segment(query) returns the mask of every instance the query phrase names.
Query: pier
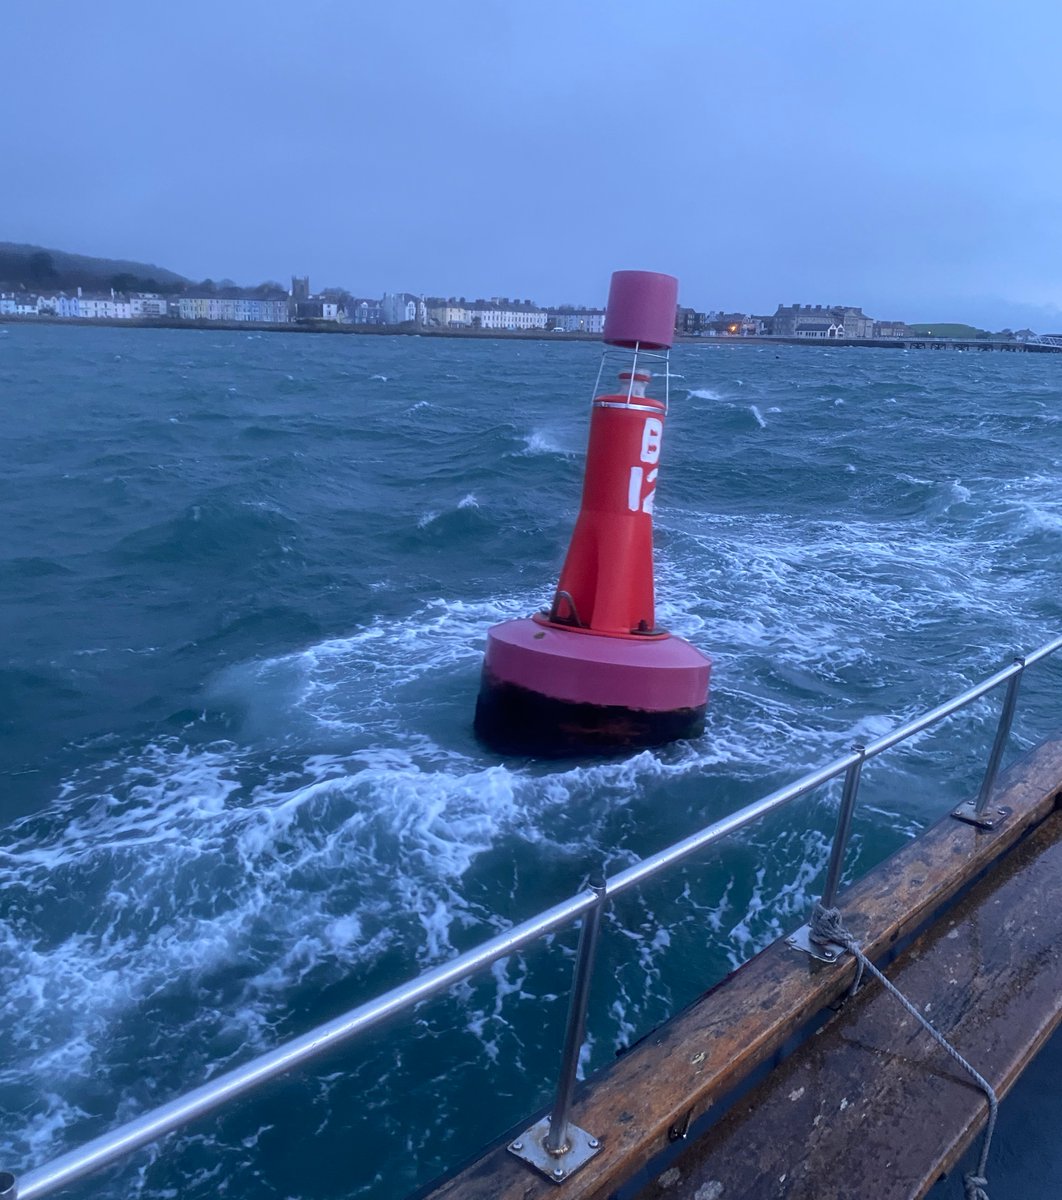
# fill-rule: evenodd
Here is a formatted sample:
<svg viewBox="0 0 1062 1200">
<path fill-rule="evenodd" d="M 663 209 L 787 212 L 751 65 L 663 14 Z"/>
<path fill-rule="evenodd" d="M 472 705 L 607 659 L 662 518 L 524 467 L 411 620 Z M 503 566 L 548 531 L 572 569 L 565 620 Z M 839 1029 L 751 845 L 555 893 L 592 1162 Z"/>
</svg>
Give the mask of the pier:
<svg viewBox="0 0 1062 1200">
<path fill-rule="evenodd" d="M 912 335 L 902 338 L 875 338 L 871 339 L 787 337 L 770 335 L 756 336 L 723 335 L 715 337 L 699 337 L 681 336 L 676 340 L 686 345 L 705 345 L 728 346 L 745 344 L 798 346 L 829 349 L 860 348 L 972 352 L 1039 353 L 1062 353 L 1062 335 L 1041 335 L 1027 340 L 935 338 L 924 335 Z"/>
<path fill-rule="evenodd" d="M 962 339 L 934 338 L 916 335 L 889 343 L 903 349 L 967 351 L 992 351 L 1022 353 L 1062 353 L 1062 336 L 1046 335 L 1022 341 L 1005 339 Z M 878 345 L 877 341 L 861 341 L 859 345 Z"/>
</svg>

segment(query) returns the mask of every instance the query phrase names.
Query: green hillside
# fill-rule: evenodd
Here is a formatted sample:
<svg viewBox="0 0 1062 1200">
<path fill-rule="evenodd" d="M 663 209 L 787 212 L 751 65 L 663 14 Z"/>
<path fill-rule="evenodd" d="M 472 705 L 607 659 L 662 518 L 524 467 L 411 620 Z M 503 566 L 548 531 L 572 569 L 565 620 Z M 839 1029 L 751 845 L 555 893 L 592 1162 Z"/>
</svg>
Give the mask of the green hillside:
<svg viewBox="0 0 1062 1200">
<path fill-rule="evenodd" d="M 187 286 L 189 281 L 176 273 L 154 265 L 131 261 L 91 257 L 30 245 L 0 242 L 0 288 L 37 290 L 50 289 L 72 290 L 79 286 L 89 290 L 105 290 L 111 287 L 124 291 L 131 290 L 162 292 L 180 292 Z"/>
<path fill-rule="evenodd" d="M 989 336 L 988 332 L 966 324 L 945 322 L 937 323 L 922 323 L 908 324 L 908 328 L 913 332 L 942 338 L 971 339 Z"/>
</svg>

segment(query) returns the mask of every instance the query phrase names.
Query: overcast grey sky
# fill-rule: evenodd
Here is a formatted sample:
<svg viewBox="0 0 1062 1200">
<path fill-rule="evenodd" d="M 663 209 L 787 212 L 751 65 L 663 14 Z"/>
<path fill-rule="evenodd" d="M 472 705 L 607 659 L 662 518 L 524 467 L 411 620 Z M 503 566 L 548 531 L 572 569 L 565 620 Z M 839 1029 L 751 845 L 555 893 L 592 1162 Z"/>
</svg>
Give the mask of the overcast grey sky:
<svg viewBox="0 0 1062 1200">
<path fill-rule="evenodd" d="M 783 302 L 862 304 L 873 316 L 1062 329 L 1062 5 L 1056 0 L 974 0 L 866 5 L 668 0 L 535 4 L 481 0 L 379 4 L 315 0 L 35 3 L 4 3 L 0 28 L 0 239 L 154 262 L 196 279 L 229 277 L 246 284 L 309 272 L 313 286 L 340 285 L 365 296 L 396 290 L 474 297 L 502 294 L 552 302 L 603 302 L 611 269 L 635 267 L 677 273 L 683 303 L 763 313 Z"/>
</svg>

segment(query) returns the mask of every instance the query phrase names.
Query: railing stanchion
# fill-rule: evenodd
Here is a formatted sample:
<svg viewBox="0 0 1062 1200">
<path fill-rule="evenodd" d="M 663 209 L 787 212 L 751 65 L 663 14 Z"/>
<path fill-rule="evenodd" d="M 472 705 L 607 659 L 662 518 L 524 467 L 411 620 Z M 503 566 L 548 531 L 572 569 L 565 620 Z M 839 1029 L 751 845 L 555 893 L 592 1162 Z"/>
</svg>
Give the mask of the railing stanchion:
<svg viewBox="0 0 1062 1200">
<path fill-rule="evenodd" d="M 1018 693 L 1025 665 L 1024 658 L 1016 658 L 1015 662 L 1020 668 L 1009 680 L 992 749 L 975 807 L 975 816 L 982 817 L 990 801 L 1003 754 L 1009 735 L 1015 711 Z"/>
<path fill-rule="evenodd" d="M 590 986 L 601 920 L 606 900 L 605 875 L 600 874 L 590 880 L 589 885 L 597 897 L 597 904 L 584 915 L 579 941 L 560 1073 L 545 1146 L 548 1153 L 557 1156 L 569 1150 L 569 1121 L 580 1053 L 584 1038 Z"/>
<path fill-rule="evenodd" d="M 788 944 L 819 960 L 834 963 L 844 954 L 845 946 L 823 938 L 816 926 L 821 916 L 834 908 L 842 874 L 858 792 L 862 767 L 867 757 L 867 747 L 856 742 L 851 748 L 852 758 L 846 769 L 841 801 L 828 864 L 822 897 L 815 906 L 811 921 L 797 930 L 786 939 Z"/>
<path fill-rule="evenodd" d="M 573 979 L 559 1079 L 551 1115 L 542 1118 L 508 1144 L 508 1150 L 555 1183 L 561 1183 L 598 1153 L 602 1145 L 597 1137 L 571 1122 L 570 1117 L 580 1053 L 584 1039 L 589 992 L 601 920 L 607 900 L 607 886 L 604 873 L 591 877 L 588 885 L 596 900 L 583 914 Z"/>
<path fill-rule="evenodd" d="M 848 767 L 845 778 L 839 814 L 830 856 L 821 904 L 826 909 L 834 907 L 844 862 L 858 790 L 862 766 L 865 759 L 865 746 L 856 743 L 851 750 L 860 756 Z"/>
</svg>

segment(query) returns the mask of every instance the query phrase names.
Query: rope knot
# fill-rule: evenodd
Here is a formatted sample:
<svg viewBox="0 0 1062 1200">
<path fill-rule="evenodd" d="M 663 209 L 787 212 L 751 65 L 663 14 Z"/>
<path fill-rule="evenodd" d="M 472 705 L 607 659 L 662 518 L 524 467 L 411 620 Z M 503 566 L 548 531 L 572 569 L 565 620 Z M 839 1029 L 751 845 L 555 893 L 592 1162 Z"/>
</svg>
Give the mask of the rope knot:
<svg viewBox="0 0 1062 1200">
<path fill-rule="evenodd" d="M 970 1173 L 964 1176 L 965 1200 L 990 1200 L 987 1191 L 987 1179 L 983 1176 Z"/>
<path fill-rule="evenodd" d="M 809 939 L 819 945 L 833 943 L 852 950 L 856 943 L 854 936 L 845 926 L 839 909 L 835 907 L 828 909 L 816 902 L 809 921 Z"/>
</svg>

